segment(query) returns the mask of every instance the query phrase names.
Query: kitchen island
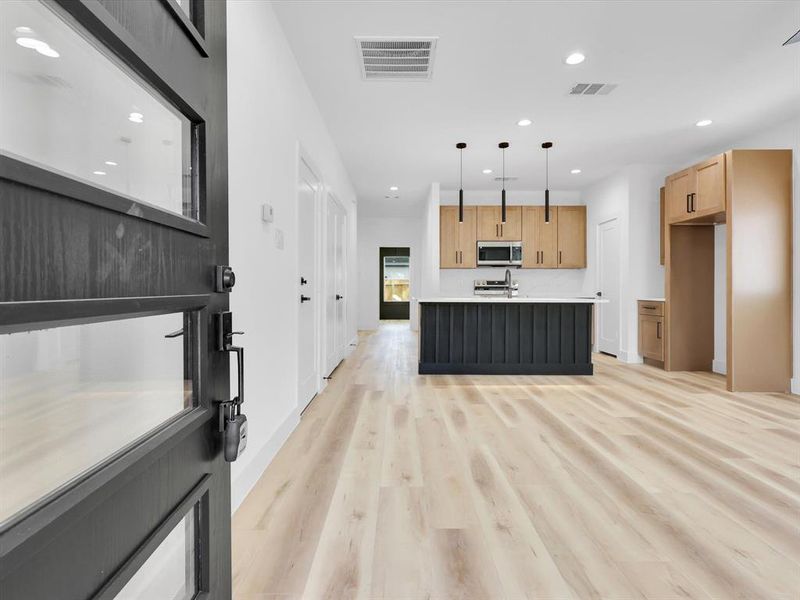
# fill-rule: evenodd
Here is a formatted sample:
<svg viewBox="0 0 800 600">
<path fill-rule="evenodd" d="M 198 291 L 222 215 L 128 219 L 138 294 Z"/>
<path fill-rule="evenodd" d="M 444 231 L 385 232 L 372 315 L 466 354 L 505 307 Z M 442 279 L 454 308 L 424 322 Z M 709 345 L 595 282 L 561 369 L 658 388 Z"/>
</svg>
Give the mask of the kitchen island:
<svg viewBox="0 0 800 600">
<path fill-rule="evenodd" d="M 419 300 L 420 311 L 419 348 L 419 374 L 508 374 L 593 375 L 591 352 L 593 304 L 606 301 L 593 297 L 467 297 L 463 298 L 436 298 Z"/>
</svg>

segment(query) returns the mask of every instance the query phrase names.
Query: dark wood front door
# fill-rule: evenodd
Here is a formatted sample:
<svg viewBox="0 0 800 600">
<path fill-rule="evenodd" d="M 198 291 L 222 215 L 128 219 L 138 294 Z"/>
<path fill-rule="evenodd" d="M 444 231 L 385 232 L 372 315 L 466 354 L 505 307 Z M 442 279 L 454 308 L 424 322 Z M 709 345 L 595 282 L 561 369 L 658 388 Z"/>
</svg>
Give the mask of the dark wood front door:
<svg viewBox="0 0 800 600">
<path fill-rule="evenodd" d="M 0 596 L 5 600 L 105 598 L 230 598 L 230 468 L 223 455 L 218 423 L 219 402 L 230 400 L 228 354 L 215 350 L 214 315 L 228 309 L 228 293 L 215 291 L 215 266 L 228 264 L 225 2 L 204 0 L 14 0 L 0 2 L 0 423 Z"/>
<path fill-rule="evenodd" d="M 410 282 L 410 249 L 406 247 L 386 247 L 379 250 L 380 301 L 379 308 L 379 315 L 381 320 L 409 320 Z"/>
</svg>

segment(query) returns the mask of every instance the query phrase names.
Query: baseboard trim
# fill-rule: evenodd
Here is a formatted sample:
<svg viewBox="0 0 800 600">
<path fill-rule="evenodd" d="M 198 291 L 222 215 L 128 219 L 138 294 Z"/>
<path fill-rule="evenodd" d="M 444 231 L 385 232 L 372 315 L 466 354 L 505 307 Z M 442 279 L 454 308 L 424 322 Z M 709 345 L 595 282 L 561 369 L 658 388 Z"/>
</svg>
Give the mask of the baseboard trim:
<svg viewBox="0 0 800 600">
<path fill-rule="evenodd" d="M 261 448 L 257 450 L 257 455 L 235 478 L 231 483 L 231 515 L 235 512 L 250 492 L 300 421 L 300 412 L 295 408 Z"/>
<path fill-rule="evenodd" d="M 726 375 L 727 371 L 726 360 L 716 360 L 716 359 L 712 361 L 712 371 L 717 374 Z"/>
<path fill-rule="evenodd" d="M 619 350 L 618 354 L 617 359 L 628 364 L 640 364 L 643 362 L 643 358 L 637 353 L 623 350 Z"/>
</svg>

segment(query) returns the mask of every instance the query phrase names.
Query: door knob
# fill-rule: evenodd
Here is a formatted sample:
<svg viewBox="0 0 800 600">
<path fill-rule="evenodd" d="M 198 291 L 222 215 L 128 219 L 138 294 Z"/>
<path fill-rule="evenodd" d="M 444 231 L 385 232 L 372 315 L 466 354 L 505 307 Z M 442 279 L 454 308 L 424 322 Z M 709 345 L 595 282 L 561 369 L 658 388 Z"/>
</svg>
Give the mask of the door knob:
<svg viewBox="0 0 800 600">
<path fill-rule="evenodd" d="M 306 285 L 308 282 L 308 280 L 301 276 L 300 281 L 300 285 Z"/>
<path fill-rule="evenodd" d="M 301 295 L 300 299 L 301 303 L 311 301 L 311 297 L 305 296 L 306 295 Z"/>
<path fill-rule="evenodd" d="M 336 294 L 336 296 L 335 297 L 337 301 L 340 300 L 342 300 L 344 297 L 342 295 Z"/>
</svg>

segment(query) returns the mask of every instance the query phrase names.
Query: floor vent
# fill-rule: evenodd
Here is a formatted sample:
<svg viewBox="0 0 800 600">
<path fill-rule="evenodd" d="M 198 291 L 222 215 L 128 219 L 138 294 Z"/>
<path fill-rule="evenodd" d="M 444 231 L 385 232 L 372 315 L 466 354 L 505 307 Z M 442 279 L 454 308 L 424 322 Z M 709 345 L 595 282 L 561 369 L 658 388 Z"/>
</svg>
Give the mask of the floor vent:
<svg viewBox="0 0 800 600">
<path fill-rule="evenodd" d="M 569 95 L 607 95 L 613 91 L 617 86 L 617 84 L 603 83 L 576 83 L 570 90 Z"/>
<path fill-rule="evenodd" d="M 355 41 L 358 49 L 362 78 L 366 80 L 431 80 L 434 55 L 438 37 L 399 37 L 393 38 L 356 36 Z"/>
</svg>

